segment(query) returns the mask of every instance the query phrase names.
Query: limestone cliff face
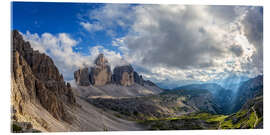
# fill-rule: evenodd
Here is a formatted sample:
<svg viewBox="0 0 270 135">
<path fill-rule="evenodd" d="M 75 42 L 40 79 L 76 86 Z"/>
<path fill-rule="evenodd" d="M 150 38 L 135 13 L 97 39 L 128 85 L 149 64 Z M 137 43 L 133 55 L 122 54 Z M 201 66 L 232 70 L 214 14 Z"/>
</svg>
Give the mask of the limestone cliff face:
<svg viewBox="0 0 270 135">
<path fill-rule="evenodd" d="M 35 104 L 40 105 L 48 111 L 54 117 L 59 120 L 66 120 L 70 118 L 64 109 L 63 104 L 68 104 L 66 105 L 72 106 L 76 104 L 76 101 L 69 83 L 66 84 L 62 76 L 59 72 L 57 68 L 50 57 L 46 55 L 33 50 L 30 45 L 29 42 L 25 42 L 21 36 L 18 31 L 13 31 L 12 36 L 12 45 L 13 49 L 12 62 L 12 93 L 11 91 L 12 104 L 19 114 L 24 114 L 25 110 L 24 105 L 29 102 Z"/>
<path fill-rule="evenodd" d="M 91 67 L 90 76 L 90 80 L 91 84 L 93 84 L 95 86 L 102 86 L 111 82 L 111 77 L 112 75 L 110 67 L 108 64 L 107 58 L 106 60 L 103 54 L 100 54 L 95 61 L 95 66 L 93 67 Z"/>
<path fill-rule="evenodd" d="M 119 66 L 115 67 L 112 74 L 108 61 L 103 54 L 99 54 L 95 61 L 95 66 L 91 67 L 90 68 L 90 71 L 88 71 L 89 68 L 85 67 L 78 70 L 74 72 L 74 78 L 78 86 L 87 86 L 91 85 L 98 86 L 103 86 L 107 84 L 116 84 L 124 86 L 131 86 L 135 84 L 136 83 L 142 86 L 152 86 L 157 87 L 154 83 L 148 80 L 146 82 L 143 78 L 142 75 L 140 75 L 135 71 L 131 65 L 127 65 Z"/>
<path fill-rule="evenodd" d="M 134 78 L 134 71 L 131 65 L 128 65 L 124 66 L 119 66 L 114 68 L 113 77 L 113 82 L 117 84 L 119 84 L 123 86 L 130 86 L 134 84 L 135 83 Z"/>
<path fill-rule="evenodd" d="M 90 85 L 89 74 L 88 68 L 82 68 L 74 72 L 74 78 L 77 84 L 81 86 L 88 86 Z"/>
</svg>

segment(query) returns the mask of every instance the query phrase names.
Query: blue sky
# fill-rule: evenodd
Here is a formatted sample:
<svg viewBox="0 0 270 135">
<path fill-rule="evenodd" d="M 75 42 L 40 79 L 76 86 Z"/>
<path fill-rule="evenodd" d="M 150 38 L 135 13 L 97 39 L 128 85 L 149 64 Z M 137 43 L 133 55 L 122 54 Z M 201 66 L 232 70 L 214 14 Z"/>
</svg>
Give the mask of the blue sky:
<svg viewBox="0 0 270 135">
<path fill-rule="evenodd" d="M 49 32 L 52 34 L 65 33 L 69 33 L 73 39 L 81 40 L 77 47 L 81 47 L 82 49 L 74 51 L 79 51 L 83 53 L 87 53 L 88 47 L 98 45 L 96 44 L 101 44 L 111 49 L 115 49 L 111 44 L 111 37 L 107 35 L 102 32 L 87 34 L 82 33 L 83 29 L 80 25 L 80 21 L 85 17 L 84 14 L 92 10 L 100 7 L 105 4 L 91 3 L 93 4 L 71 3 L 59 3 L 37 2 L 12 2 L 12 19 L 13 17 L 12 25 L 12 29 L 17 29 L 26 34 L 26 31 L 30 31 L 32 33 L 43 34 L 41 33 Z M 118 27 L 117 31 L 120 35 L 123 31 Z M 89 19 L 90 22 L 93 21 Z"/>
<path fill-rule="evenodd" d="M 263 7 L 227 6 L 197 6 L 175 5 L 150 5 L 138 4 L 134 5 L 124 4 L 73 3 L 22 2 L 12 2 L 12 29 L 16 29 L 21 32 L 25 40 L 29 41 L 34 49 L 46 54 L 51 57 L 64 76 L 65 80 L 69 81 L 73 79 L 73 72 L 77 69 L 84 66 L 92 66 L 95 58 L 99 53 L 103 53 L 108 58 L 112 69 L 116 66 L 127 64 L 132 64 L 136 71 L 143 75 L 144 78 L 151 80 L 166 88 L 178 86 L 191 83 L 214 82 L 218 83 L 227 78 L 232 76 L 241 78 L 246 77 L 253 77 L 263 73 Z"/>
</svg>

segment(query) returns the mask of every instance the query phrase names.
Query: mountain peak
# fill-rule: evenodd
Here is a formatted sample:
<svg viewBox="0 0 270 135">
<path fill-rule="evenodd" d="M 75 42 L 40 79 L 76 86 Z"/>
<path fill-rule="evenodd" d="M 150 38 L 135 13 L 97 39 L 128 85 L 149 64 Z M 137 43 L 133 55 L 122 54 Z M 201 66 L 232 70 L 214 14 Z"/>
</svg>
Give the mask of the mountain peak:
<svg viewBox="0 0 270 135">
<path fill-rule="evenodd" d="M 88 86 L 92 84 L 92 85 L 97 86 L 101 86 L 112 83 L 117 84 L 124 86 L 130 86 L 135 84 L 136 83 L 142 86 L 146 85 L 153 86 L 157 86 L 152 82 L 143 80 L 142 76 L 137 73 L 133 68 L 131 64 L 125 63 L 124 65 L 118 66 L 115 67 L 112 74 L 112 72 L 109 63 L 104 54 L 100 53 L 97 57 L 94 62 L 95 66 L 89 68 L 87 67 L 82 68 L 74 72 L 74 80 L 75 78 L 77 84 L 83 86 Z"/>
<path fill-rule="evenodd" d="M 95 60 L 95 64 L 98 66 L 106 66 L 104 65 L 108 64 L 108 60 L 105 58 L 104 54 L 100 53 L 102 54 L 99 54 L 97 58 Z"/>
</svg>

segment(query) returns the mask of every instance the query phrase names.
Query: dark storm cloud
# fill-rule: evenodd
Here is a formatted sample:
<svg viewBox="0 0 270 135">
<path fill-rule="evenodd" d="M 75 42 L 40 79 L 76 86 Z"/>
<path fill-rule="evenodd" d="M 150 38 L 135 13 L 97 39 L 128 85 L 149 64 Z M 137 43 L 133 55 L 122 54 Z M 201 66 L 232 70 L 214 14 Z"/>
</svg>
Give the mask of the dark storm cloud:
<svg viewBox="0 0 270 135">
<path fill-rule="evenodd" d="M 263 11 L 262 7 L 254 7 L 250 9 L 249 8 L 248 12 L 243 21 L 245 35 L 246 35 L 249 41 L 250 42 L 254 44 L 256 48 L 260 49 L 261 47 L 262 49 L 263 35 Z"/>
<path fill-rule="evenodd" d="M 153 25 L 145 25 L 141 27 L 147 32 L 135 38 L 126 38 L 125 43 L 132 52 L 130 53 L 138 53 L 138 56 L 143 57 L 142 62 L 143 64 L 147 64 L 152 66 L 156 65 L 160 65 L 181 68 L 179 69 L 198 68 L 204 68 L 212 66 L 215 64 L 213 59 L 222 57 L 224 53 L 224 49 L 222 49 L 220 45 L 220 41 L 217 41 L 202 24 L 201 26 L 193 26 L 192 23 L 200 20 L 200 14 L 195 10 L 191 7 L 187 6 L 186 10 L 180 13 L 173 13 L 162 10 L 152 9 L 151 8 L 147 10 L 149 14 L 151 14 L 150 20 Z"/>
<path fill-rule="evenodd" d="M 232 47 L 231 45 L 230 51 L 235 55 L 238 57 L 242 56 L 243 54 L 243 50 L 241 46 L 239 46 L 233 45 Z"/>
<path fill-rule="evenodd" d="M 114 41 L 123 56 L 128 62 L 132 64 L 137 72 L 142 73 L 145 77 L 158 81 L 169 82 L 165 79 L 174 80 L 195 80 L 206 81 L 228 70 L 228 74 L 235 72 L 244 72 L 248 70 L 255 74 L 258 72 L 254 70 L 257 61 L 262 62 L 259 55 L 254 55 L 250 58 L 255 49 L 247 43 L 245 36 L 248 36 L 249 42 L 260 43 L 260 37 L 254 37 L 251 32 L 254 28 L 245 28 L 255 23 L 242 21 L 242 19 L 249 21 L 254 11 L 250 7 L 230 6 L 194 6 L 172 5 L 137 5 L 131 8 L 128 8 L 129 12 L 118 12 L 121 6 L 114 7 L 106 6 L 101 10 L 94 14 L 101 13 L 103 14 L 98 16 L 100 21 L 106 24 L 110 23 L 106 26 L 125 24 L 125 26 L 120 26 L 128 29 L 128 33 L 121 37 L 114 39 Z M 124 23 L 114 22 L 110 22 L 110 20 L 123 20 Z M 236 63 L 230 63 L 233 59 Z M 245 35 L 242 34 L 245 29 Z M 248 13 L 245 18 L 245 13 Z M 236 60 L 234 56 L 238 57 Z M 121 19 L 122 17 L 127 19 Z"/>
<path fill-rule="evenodd" d="M 253 67 L 251 66 L 257 67 L 260 72 L 264 71 L 263 70 L 263 8 L 261 7 L 253 7 L 249 9 L 243 21 L 244 29 L 245 34 L 249 42 L 253 44 L 256 49 L 256 51 L 253 55 L 252 57 L 252 61 L 249 67 Z"/>
<path fill-rule="evenodd" d="M 215 17 L 217 17 L 222 20 L 226 22 L 224 23 L 228 23 L 231 22 L 237 17 L 236 6 L 230 6 L 219 5 L 215 6 L 208 6 L 208 8 L 207 8 L 209 12 L 211 12 L 215 20 Z"/>
</svg>

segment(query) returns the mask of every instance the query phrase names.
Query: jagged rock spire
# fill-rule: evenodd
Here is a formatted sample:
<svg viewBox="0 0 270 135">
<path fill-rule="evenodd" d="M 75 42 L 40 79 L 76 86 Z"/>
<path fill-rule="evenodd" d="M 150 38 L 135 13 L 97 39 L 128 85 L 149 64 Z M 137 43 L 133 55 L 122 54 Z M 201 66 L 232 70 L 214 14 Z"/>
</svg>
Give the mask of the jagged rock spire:
<svg viewBox="0 0 270 135">
<path fill-rule="evenodd" d="M 134 71 L 131 65 L 126 65 L 124 66 L 118 66 L 114 68 L 113 79 L 114 83 L 119 84 L 125 86 L 130 86 L 134 84 Z"/>
<path fill-rule="evenodd" d="M 112 75 L 110 67 L 108 64 L 108 60 L 105 58 L 104 54 L 99 54 L 97 58 L 96 57 L 95 62 L 96 66 L 95 67 L 91 67 L 90 76 L 89 74 L 90 79 L 89 79 L 91 84 L 98 86 L 101 86 L 107 84 L 111 82 L 111 77 Z"/>
<path fill-rule="evenodd" d="M 102 54 L 99 54 L 97 58 L 95 60 L 95 64 L 98 66 L 102 66 L 103 67 L 108 64 L 108 60 L 105 58 L 104 54 L 100 53 Z"/>
<path fill-rule="evenodd" d="M 150 82 L 144 81 L 142 77 L 138 73 L 134 71 L 133 67 L 129 64 L 120 66 L 115 66 L 114 70 L 112 75 L 111 69 L 109 65 L 109 63 L 105 56 L 101 52 L 97 57 L 94 62 L 95 66 L 91 67 L 90 66 L 90 70 L 86 67 L 84 67 L 84 68 L 74 72 L 74 77 L 76 81 L 77 84 L 83 86 L 88 86 L 91 84 L 95 86 L 102 86 L 107 84 L 110 83 L 118 84 L 124 86 L 131 86 L 135 84 L 136 83 L 143 86 L 147 83 L 147 84 L 152 85 Z"/>
</svg>

